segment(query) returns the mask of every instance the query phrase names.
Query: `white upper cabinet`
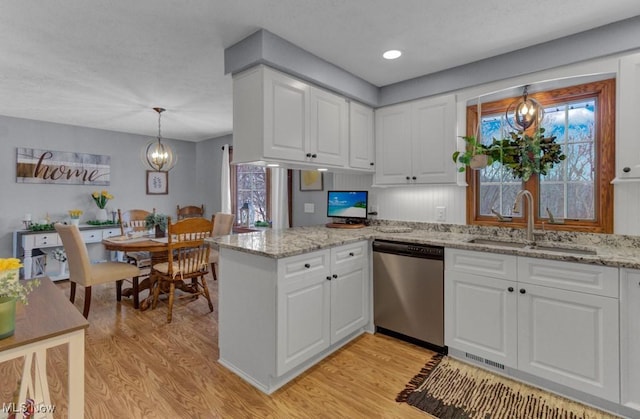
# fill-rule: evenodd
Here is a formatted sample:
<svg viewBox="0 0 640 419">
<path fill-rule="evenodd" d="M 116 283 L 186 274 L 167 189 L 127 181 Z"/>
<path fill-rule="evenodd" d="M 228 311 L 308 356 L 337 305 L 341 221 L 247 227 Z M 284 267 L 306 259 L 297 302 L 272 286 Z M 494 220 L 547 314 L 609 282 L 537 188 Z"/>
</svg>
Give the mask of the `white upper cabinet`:
<svg viewBox="0 0 640 419">
<path fill-rule="evenodd" d="M 456 112 L 454 95 L 446 95 L 387 107 L 376 110 L 376 160 L 375 183 L 379 185 L 404 184 L 443 184 L 456 182 L 456 167 L 450 159 L 456 147 Z"/>
<path fill-rule="evenodd" d="M 324 167 L 347 168 L 349 153 L 349 104 L 345 98 L 296 79 L 290 76 L 263 66 L 258 66 L 234 76 L 233 82 L 234 162 L 247 163 L 261 161 L 282 163 L 289 167 Z"/>
<path fill-rule="evenodd" d="M 640 53 L 620 58 L 618 99 L 620 104 L 617 108 L 618 118 L 618 125 L 616 147 L 616 179 L 634 179 L 640 182 L 640 140 L 638 142 L 637 111 L 640 107 Z"/>
<path fill-rule="evenodd" d="M 373 172 L 375 168 L 375 147 L 374 124 L 374 112 L 372 108 L 353 101 L 352 100 L 349 105 L 349 167 L 356 168 Z"/>
</svg>

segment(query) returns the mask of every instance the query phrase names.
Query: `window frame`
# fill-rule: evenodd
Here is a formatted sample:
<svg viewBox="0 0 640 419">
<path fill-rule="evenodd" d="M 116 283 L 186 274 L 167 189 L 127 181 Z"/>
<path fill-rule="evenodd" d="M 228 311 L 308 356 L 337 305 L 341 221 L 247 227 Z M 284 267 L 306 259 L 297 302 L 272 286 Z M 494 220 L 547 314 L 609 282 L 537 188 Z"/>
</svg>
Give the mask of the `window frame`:
<svg viewBox="0 0 640 419">
<path fill-rule="evenodd" d="M 231 193 L 231 210 L 234 215 L 235 213 L 234 227 L 240 227 L 241 220 L 237 205 L 237 165 L 232 164 L 233 160 L 233 146 L 229 146 L 229 157 L 230 167 L 229 174 Z M 267 202 L 266 206 L 268 219 L 272 219 L 271 198 L 271 169 L 266 167 L 266 188 Z M 289 218 L 288 223 L 290 228 L 292 225 L 292 170 L 288 169 L 287 172 L 288 207 Z"/>
<path fill-rule="evenodd" d="M 615 175 L 615 88 L 616 80 L 613 78 L 530 94 L 529 97 L 536 99 L 544 108 L 555 103 L 595 98 L 597 102 L 595 117 L 596 155 L 594 191 L 595 205 L 595 217 L 593 221 L 565 219 L 563 224 L 550 224 L 547 217 L 542 217 L 538 214 L 539 204 L 539 175 L 534 173 L 527 182 L 523 182 L 523 188 L 529 190 L 534 198 L 534 225 L 537 229 L 599 233 L 613 233 L 613 187 L 611 183 Z M 511 222 L 499 222 L 496 217 L 477 215 L 479 206 L 480 180 L 477 172 L 469 169 L 466 173 L 467 224 L 522 228 L 526 227 L 526 205 L 521 217 L 514 217 Z M 491 115 L 505 112 L 509 104 L 518 99 L 518 96 L 481 104 L 481 115 Z M 478 106 L 467 106 L 467 135 L 475 135 L 478 119 Z"/>
</svg>

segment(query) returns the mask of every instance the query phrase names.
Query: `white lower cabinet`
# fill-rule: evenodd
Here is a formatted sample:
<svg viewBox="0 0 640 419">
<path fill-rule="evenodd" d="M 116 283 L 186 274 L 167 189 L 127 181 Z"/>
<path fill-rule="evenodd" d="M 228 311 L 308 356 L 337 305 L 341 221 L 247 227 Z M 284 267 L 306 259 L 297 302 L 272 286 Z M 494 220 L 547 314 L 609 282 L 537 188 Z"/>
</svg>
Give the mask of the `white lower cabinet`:
<svg viewBox="0 0 640 419">
<path fill-rule="evenodd" d="M 462 250 L 447 249 L 445 263 L 445 343 L 450 347 L 614 402 L 619 403 L 618 306 L 618 272 L 616 268 Z M 567 289 L 538 284 L 563 284 Z M 517 272 L 512 268 L 514 259 L 517 263 Z M 488 264 L 501 269 L 487 269 Z M 574 291 L 587 288 L 588 292 Z M 496 259 L 504 260 L 501 266 Z"/>
<path fill-rule="evenodd" d="M 354 244 L 341 246 L 327 250 L 281 259 L 278 264 L 278 309 L 277 332 L 278 352 L 277 375 L 281 375 L 304 362 L 366 325 L 368 318 L 368 284 L 367 241 Z"/>
<path fill-rule="evenodd" d="M 621 358 L 621 403 L 630 408 L 640 411 L 640 271 L 631 269 L 621 269 L 620 276 L 621 291 L 620 296 L 620 336 L 621 346 L 620 350 Z"/>
<path fill-rule="evenodd" d="M 513 294 L 517 284 L 515 280 L 516 270 L 516 256 L 511 256 L 487 253 L 452 250 L 446 249 L 445 257 L 445 345 L 515 368 L 517 364 L 517 298 Z"/>
<path fill-rule="evenodd" d="M 284 258 L 277 259 L 220 247 L 218 296 L 219 320 L 218 343 L 220 353 L 219 362 L 264 392 L 271 393 L 332 352 L 372 326 L 370 319 L 370 307 L 369 240 L 358 242 Z"/>
</svg>

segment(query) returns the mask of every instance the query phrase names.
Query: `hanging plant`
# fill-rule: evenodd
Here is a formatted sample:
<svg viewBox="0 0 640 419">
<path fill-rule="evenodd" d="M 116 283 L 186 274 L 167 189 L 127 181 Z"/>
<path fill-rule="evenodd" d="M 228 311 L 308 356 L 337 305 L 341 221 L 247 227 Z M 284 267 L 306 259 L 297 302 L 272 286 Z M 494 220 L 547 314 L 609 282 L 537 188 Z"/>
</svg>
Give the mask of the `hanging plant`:
<svg viewBox="0 0 640 419">
<path fill-rule="evenodd" d="M 465 136 L 461 138 L 465 141 L 466 145 L 465 151 L 455 151 L 452 155 L 452 160 L 462 165 L 458 169 L 459 172 L 464 172 L 468 166 L 474 170 L 478 170 L 491 165 L 500 157 L 500 152 L 499 147 L 494 144 L 487 146 L 478 141 L 475 136 Z"/>
<path fill-rule="evenodd" d="M 497 159 L 514 177 L 522 179 L 524 181 L 528 181 L 533 173 L 544 175 L 548 174 L 549 170 L 566 158 L 562 151 L 561 145 L 555 142 L 556 136 L 544 136 L 545 128 L 539 127 L 532 136 L 522 131 L 509 132 L 509 137 L 500 140 L 494 139 L 490 147 L 495 147 L 501 149 L 501 154 Z"/>
</svg>

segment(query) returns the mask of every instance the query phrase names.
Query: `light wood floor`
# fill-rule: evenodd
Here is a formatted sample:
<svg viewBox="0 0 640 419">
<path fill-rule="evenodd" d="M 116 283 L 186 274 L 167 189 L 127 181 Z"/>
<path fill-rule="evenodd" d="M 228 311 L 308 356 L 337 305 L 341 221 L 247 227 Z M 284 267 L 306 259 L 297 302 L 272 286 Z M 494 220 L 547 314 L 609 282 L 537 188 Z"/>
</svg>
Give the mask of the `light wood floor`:
<svg viewBox="0 0 640 419">
<path fill-rule="evenodd" d="M 211 314 L 203 297 L 195 301 L 180 300 L 175 303 L 172 324 L 166 324 L 166 304 L 160 304 L 156 310 L 138 311 L 133 309 L 131 300 L 125 298 L 118 304 L 115 300 L 115 284 L 94 287 L 86 341 L 85 376 L 85 418 L 373 418 L 427 418 L 431 417 L 403 403 L 396 403 L 394 398 L 432 355 L 428 350 L 381 335 L 364 334 L 270 396 L 265 395 L 217 363 L 217 309 Z M 57 417 L 67 417 L 66 402 L 66 349 L 54 349 L 48 351 L 48 372 L 52 401 L 57 406 Z M 10 401 L 22 367 L 22 361 L 0 363 L 0 403 Z M 214 281 L 208 280 L 216 308 L 217 287 Z M 70 284 L 66 281 L 57 285 L 68 297 Z M 81 287 L 75 305 L 81 310 L 83 292 Z"/>
</svg>

